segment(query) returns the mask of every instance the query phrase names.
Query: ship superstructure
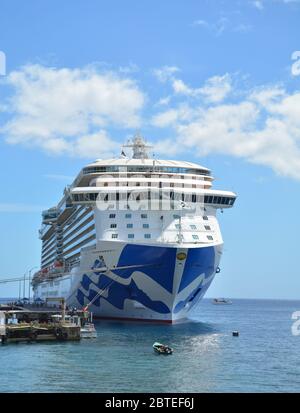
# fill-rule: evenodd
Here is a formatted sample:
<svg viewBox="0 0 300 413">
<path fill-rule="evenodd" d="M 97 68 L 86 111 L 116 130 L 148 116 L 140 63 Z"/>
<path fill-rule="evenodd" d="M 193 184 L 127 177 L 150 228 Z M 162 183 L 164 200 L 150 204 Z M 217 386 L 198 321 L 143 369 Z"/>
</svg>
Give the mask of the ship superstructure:
<svg viewBox="0 0 300 413">
<path fill-rule="evenodd" d="M 232 207 L 237 196 L 232 192 L 212 189 L 213 178 L 209 169 L 191 162 L 153 159 L 149 157 L 147 144 L 138 135 L 128 147 L 133 151 L 132 157 L 127 157 L 123 151 L 119 158 L 107 160 L 98 160 L 84 167 L 71 185 L 65 189 L 63 198 L 58 205 L 43 212 L 43 223 L 40 232 L 42 243 L 41 269 L 33 277 L 34 298 L 44 300 L 48 297 L 65 297 L 70 306 L 83 307 L 88 305 L 96 317 L 153 320 L 172 322 L 186 317 L 191 308 L 202 298 L 219 269 L 223 241 L 216 216 L 217 210 Z"/>
</svg>

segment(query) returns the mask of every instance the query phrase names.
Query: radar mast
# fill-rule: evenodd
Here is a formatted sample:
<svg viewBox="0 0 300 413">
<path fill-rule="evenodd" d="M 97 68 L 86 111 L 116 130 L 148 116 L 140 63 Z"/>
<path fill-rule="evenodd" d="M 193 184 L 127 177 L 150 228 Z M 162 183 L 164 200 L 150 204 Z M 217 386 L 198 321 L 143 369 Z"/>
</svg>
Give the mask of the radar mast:
<svg viewBox="0 0 300 413">
<path fill-rule="evenodd" d="M 144 139 L 140 134 L 136 134 L 131 143 L 130 141 L 125 145 L 122 147 L 131 148 L 133 152 L 133 154 L 132 158 L 135 159 L 149 159 L 149 157 L 148 150 L 152 148 L 152 146 L 147 145 Z"/>
</svg>

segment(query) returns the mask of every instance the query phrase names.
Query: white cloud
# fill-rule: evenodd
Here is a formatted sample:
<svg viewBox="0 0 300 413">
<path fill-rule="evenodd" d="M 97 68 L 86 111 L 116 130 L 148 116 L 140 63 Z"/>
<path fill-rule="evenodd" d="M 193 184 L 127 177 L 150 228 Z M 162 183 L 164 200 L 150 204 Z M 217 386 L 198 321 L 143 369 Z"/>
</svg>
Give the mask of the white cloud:
<svg viewBox="0 0 300 413">
<path fill-rule="evenodd" d="M 156 69 L 153 70 L 154 75 L 156 76 L 159 81 L 164 82 L 174 78 L 174 74 L 180 71 L 178 67 L 174 66 L 163 66 L 163 67 Z"/>
<path fill-rule="evenodd" d="M 265 6 L 269 5 L 267 3 L 271 4 L 272 3 L 276 3 L 286 5 L 295 4 L 300 3 L 300 0 L 254 0 L 256 1 L 252 1 L 252 5 L 259 10 L 263 10 Z"/>
<path fill-rule="evenodd" d="M 164 82 L 174 93 L 158 100 L 155 106 L 157 111 L 154 116 L 149 116 L 148 124 L 158 128 L 165 128 L 170 138 L 161 140 L 155 144 L 155 151 L 169 155 L 179 152 L 182 157 L 184 152 L 204 155 L 211 153 L 225 154 L 239 157 L 251 162 L 271 167 L 276 173 L 300 180 L 300 91 L 287 92 L 282 84 L 266 85 L 247 91 L 234 89 L 232 76 L 227 74 L 209 77 L 200 87 L 193 88 L 178 77 L 179 69 L 175 66 L 167 66 L 153 71 L 159 81 Z M 5 103 L 5 110 L 10 107 L 11 117 L 0 130 L 7 143 L 24 145 L 41 148 L 50 154 L 65 154 L 78 157 L 104 158 L 113 156 L 119 149 L 119 144 L 110 138 L 108 130 L 119 128 L 136 128 L 141 124 L 140 113 L 146 99 L 144 94 L 133 80 L 110 72 L 99 72 L 92 68 L 78 69 L 52 69 L 37 65 L 31 65 L 10 74 L 5 81 L 12 87 L 11 101 Z M 36 210 L 37 207 L 11 204 L 0 204 L 0 211 Z M 61 179 L 57 177 L 48 175 L 52 179 Z"/>
<path fill-rule="evenodd" d="M 197 142 L 196 146 L 200 154 L 207 154 L 211 152 L 218 153 L 222 152 L 225 153 L 231 152 L 233 154 L 242 155 L 242 147 L 245 147 L 244 151 L 251 150 L 252 143 L 247 138 L 243 136 L 243 133 L 251 129 L 251 125 L 257 116 L 257 111 L 253 103 L 247 102 L 243 102 L 239 104 L 232 104 L 222 105 L 205 109 L 199 110 L 192 122 L 178 124 L 177 129 L 178 137 L 184 144 L 192 149 Z"/>
<path fill-rule="evenodd" d="M 81 69 L 61 69 L 49 68 L 39 65 L 27 65 L 21 69 L 10 73 L 5 79 L 6 83 L 12 87 L 13 91 L 9 104 L 11 115 L 10 120 L 0 129 L 8 143 L 40 147 L 49 153 L 58 154 L 63 153 L 89 157 L 102 154 L 105 147 L 105 152 L 111 152 L 113 145 L 103 129 L 110 126 L 125 128 L 135 128 L 140 126 L 140 112 L 144 104 L 145 97 L 133 80 L 122 77 L 112 72 L 99 72 L 94 68 L 89 67 Z"/>
<path fill-rule="evenodd" d="M 203 99 L 209 103 L 215 103 L 224 100 L 227 95 L 231 92 L 232 86 L 232 81 L 231 76 L 227 73 L 222 76 L 214 76 L 206 80 L 203 86 L 198 88 L 193 88 L 187 85 L 183 80 L 176 77 L 173 75 L 180 69 L 171 70 L 163 68 L 155 70 L 159 74 L 158 78 L 163 80 L 164 82 L 169 81 L 176 96 L 177 95 L 182 95 L 192 97 L 199 97 Z"/>
<path fill-rule="evenodd" d="M 254 89 L 248 96 L 249 100 L 253 101 L 259 106 L 262 111 L 268 111 L 270 112 L 276 103 L 280 101 L 285 95 L 285 91 L 283 87 L 279 85 L 275 85 L 271 86 L 266 86 Z"/>
<path fill-rule="evenodd" d="M 275 103 L 270 107 L 269 111 L 272 115 L 277 116 L 281 120 L 282 120 L 286 123 L 289 130 L 294 130 L 297 137 L 300 138 L 300 92 L 296 92 L 296 93 L 288 95 L 283 96 L 283 98 Z"/>
<path fill-rule="evenodd" d="M 156 104 L 156 105 L 161 106 L 168 105 L 170 103 L 171 97 L 172 96 L 166 96 L 168 97 L 160 98 L 159 100 Z"/>
<path fill-rule="evenodd" d="M 217 36 L 221 35 L 229 26 L 230 23 L 227 17 L 220 17 L 216 22 L 212 23 L 202 19 L 195 20 L 192 24 L 192 26 L 194 26 L 205 29 L 212 32 L 213 33 Z"/>
<path fill-rule="evenodd" d="M 200 89 L 200 93 L 202 93 L 206 98 L 208 102 L 218 102 L 223 101 L 226 96 L 230 93 L 232 87 L 231 84 L 231 78 L 229 74 L 226 74 L 222 76 L 214 76 L 208 79 L 205 84 L 203 88 Z"/>
<path fill-rule="evenodd" d="M 104 130 L 101 130 L 96 133 L 84 135 L 78 138 L 75 142 L 72 149 L 73 149 L 72 154 L 77 157 L 90 157 L 92 153 L 94 155 L 101 154 L 101 157 L 106 158 L 110 158 L 115 155 L 115 151 L 119 151 L 120 147 L 119 143 L 112 140 Z"/>
<path fill-rule="evenodd" d="M 193 109 L 189 107 L 190 106 L 184 104 L 180 106 L 180 107 L 176 109 L 172 109 L 164 111 L 153 117 L 151 123 L 155 126 L 160 127 L 164 127 L 171 126 L 177 122 L 178 121 L 187 121 L 192 119 L 193 117 Z"/>
<path fill-rule="evenodd" d="M 200 155 L 215 154 L 225 154 L 246 159 L 250 162 L 271 167 L 276 173 L 300 180 L 300 92 L 289 94 L 279 85 L 264 87 L 245 93 L 239 102 L 218 104 L 208 107 L 201 105 L 191 107 L 187 106 L 184 111 L 190 116 L 182 115 L 182 108 L 174 108 L 156 115 L 155 120 L 157 126 L 172 126 L 177 144 L 172 143 L 173 152 L 177 149 L 181 153 L 186 150 Z M 161 151 L 165 148 L 167 152 L 170 143 L 165 144 L 161 142 Z"/>
<path fill-rule="evenodd" d="M 211 32 L 213 34 L 218 37 L 227 31 L 232 32 L 237 32 L 244 33 L 248 32 L 252 30 L 252 26 L 248 24 L 232 22 L 228 17 L 223 16 L 214 22 L 209 22 L 205 20 L 201 19 L 195 20 L 192 24 L 192 26 L 201 28 Z"/>
<path fill-rule="evenodd" d="M 227 73 L 222 76 L 214 76 L 206 80 L 203 86 L 198 88 L 193 88 L 187 85 L 182 79 L 178 78 L 178 72 L 180 72 L 179 68 L 175 66 L 164 66 L 153 70 L 155 77 L 161 82 L 165 83 L 167 82 L 171 84 L 173 90 L 176 95 L 183 95 L 193 97 L 200 97 L 204 98 L 208 102 L 217 102 L 221 101 L 230 93 L 232 86 L 232 81 L 231 76 Z M 170 97 L 168 97 L 168 102 L 169 104 Z"/>
<path fill-rule="evenodd" d="M 134 63 L 130 62 L 127 66 L 123 66 L 119 67 L 120 74 L 121 73 L 129 74 L 131 73 L 135 73 L 139 71 L 139 66 Z"/>
<path fill-rule="evenodd" d="M 178 150 L 177 145 L 174 145 L 174 138 L 166 138 L 168 139 L 161 140 L 154 143 L 154 146 L 153 151 L 156 155 L 156 153 L 166 154 L 169 156 L 168 157 L 179 154 L 178 153 Z"/>
<path fill-rule="evenodd" d="M 170 109 L 157 115 L 153 117 L 152 121 L 152 125 L 159 127 L 164 127 L 172 125 L 172 123 L 176 122 L 180 117 L 179 114 L 178 110 L 174 109 Z"/>
<path fill-rule="evenodd" d="M 193 96 L 198 94 L 198 90 L 197 89 L 193 89 L 189 87 L 180 79 L 174 79 L 172 83 L 172 85 L 173 89 L 176 94 L 181 94 Z"/>
</svg>

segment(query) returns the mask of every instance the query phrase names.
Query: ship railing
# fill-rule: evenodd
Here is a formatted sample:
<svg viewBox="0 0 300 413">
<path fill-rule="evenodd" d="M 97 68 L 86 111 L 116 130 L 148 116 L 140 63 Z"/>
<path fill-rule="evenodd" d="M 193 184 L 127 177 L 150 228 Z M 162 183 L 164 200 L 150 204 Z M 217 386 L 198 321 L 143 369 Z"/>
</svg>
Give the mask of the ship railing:
<svg viewBox="0 0 300 413">
<path fill-rule="evenodd" d="M 33 284 L 43 281 L 52 280 L 63 276 L 67 273 L 69 273 L 72 269 L 73 268 L 78 266 L 80 262 L 80 261 L 79 257 L 78 259 L 74 260 L 71 262 L 66 262 L 62 267 L 50 269 L 48 272 L 44 273 L 40 271 L 34 274 L 32 281 Z"/>
<path fill-rule="evenodd" d="M 80 259 L 79 258 L 70 262 L 67 262 L 65 265 L 65 272 L 70 272 L 73 268 L 78 266 L 80 262 Z"/>
</svg>

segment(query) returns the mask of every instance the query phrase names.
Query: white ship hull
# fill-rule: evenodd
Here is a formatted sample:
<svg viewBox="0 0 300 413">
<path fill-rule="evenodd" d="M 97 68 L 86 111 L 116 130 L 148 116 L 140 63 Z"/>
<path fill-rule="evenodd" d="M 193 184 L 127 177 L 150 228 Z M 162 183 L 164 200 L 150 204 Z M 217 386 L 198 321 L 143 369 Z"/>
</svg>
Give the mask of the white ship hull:
<svg viewBox="0 0 300 413">
<path fill-rule="evenodd" d="M 131 243 L 103 241 L 97 249 L 83 249 L 79 267 L 75 268 L 69 273 L 50 282 L 40 282 L 34 289 L 35 299 L 39 298 L 44 300 L 48 297 L 66 297 L 68 306 L 81 308 L 92 303 L 89 307 L 95 317 L 108 318 L 160 321 L 171 323 L 186 318 L 189 312 L 204 295 L 212 281 L 218 267 L 223 244 L 206 246 L 192 245 L 188 246 L 136 244 Z"/>
</svg>

